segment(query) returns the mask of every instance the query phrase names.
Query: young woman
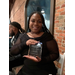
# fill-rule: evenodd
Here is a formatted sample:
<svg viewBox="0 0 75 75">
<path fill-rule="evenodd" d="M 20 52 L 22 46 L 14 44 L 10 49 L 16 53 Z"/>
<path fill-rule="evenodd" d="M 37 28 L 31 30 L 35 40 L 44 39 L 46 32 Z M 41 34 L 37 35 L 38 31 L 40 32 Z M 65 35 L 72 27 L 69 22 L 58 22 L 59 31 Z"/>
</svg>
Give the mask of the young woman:
<svg viewBox="0 0 75 75">
<path fill-rule="evenodd" d="M 54 38 L 46 27 L 44 21 L 44 19 L 41 13 L 37 12 L 33 12 L 30 16 L 28 22 L 28 26 L 29 32 L 22 35 L 21 35 L 15 44 L 13 48 L 12 48 L 10 53 L 13 54 L 19 54 L 17 53 L 21 52 L 24 58 L 27 58 L 24 62 L 24 65 L 17 75 L 47 75 L 49 74 L 56 75 L 57 70 L 53 62 L 55 60 L 59 57 L 59 53 L 57 44 Z M 32 56 L 28 55 L 27 54 L 29 46 L 30 45 L 38 43 L 39 41 L 42 42 L 42 54 L 40 59 L 37 55 L 36 58 Z"/>
</svg>

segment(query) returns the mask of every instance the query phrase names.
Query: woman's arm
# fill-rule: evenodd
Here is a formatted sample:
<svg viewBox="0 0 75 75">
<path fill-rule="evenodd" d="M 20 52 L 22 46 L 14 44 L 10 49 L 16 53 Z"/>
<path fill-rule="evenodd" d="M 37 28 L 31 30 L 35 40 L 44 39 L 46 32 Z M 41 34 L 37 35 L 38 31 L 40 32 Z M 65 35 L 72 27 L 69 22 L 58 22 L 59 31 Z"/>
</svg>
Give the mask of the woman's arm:
<svg viewBox="0 0 75 75">
<path fill-rule="evenodd" d="M 48 51 L 49 49 L 49 54 L 46 56 L 41 58 L 37 57 L 36 58 L 32 56 L 28 55 L 24 55 L 23 57 L 25 57 L 34 61 L 37 62 L 45 63 L 54 61 L 55 60 L 59 57 L 59 53 L 58 46 L 55 40 L 50 40 L 52 41 L 49 41 L 45 44 L 47 44 Z"/>
<path fill-rule="evenodd" d="M 41 62 L 45 63 L 46 62 L 50 62 L 56 60 L 59 56 L 59 51 L 57 43 L 54 39 L 50 41 L 49 41 L 45 44 L 47 44 L 48 51 L 49 49 L 49 54 L 45 57 L 42 58 Z"/>
<path fill-rule="evenodd" d="M 20 36 L 17 40 L 16 42 L 10 50 L 10 54 L 12 55 L 16 55 L 20 53 L 23 49 L 23 48 L 27 47 L 26 42 L 24 40 L 23 42 L 20 40 L 24 39 L 22 35 L 22 37 Z"/>
</svg>

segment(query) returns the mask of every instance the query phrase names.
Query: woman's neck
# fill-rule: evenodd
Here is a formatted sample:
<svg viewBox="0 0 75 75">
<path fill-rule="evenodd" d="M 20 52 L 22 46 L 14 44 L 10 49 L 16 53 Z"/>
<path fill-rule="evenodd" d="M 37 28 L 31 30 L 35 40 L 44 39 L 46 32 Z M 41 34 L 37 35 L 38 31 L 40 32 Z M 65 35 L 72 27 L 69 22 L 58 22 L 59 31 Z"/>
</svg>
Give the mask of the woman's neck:
<svg viewBox="0 0 75 75">
<path fill-rule="evenodd" d="M 35 32 L 37 33 L 33 32 L 29 32 L 32 34 L 38 35 L 42 32 Z"/>
<path fill-rule="evenodd" d="M 30 31 L 27 35 L 32 38 L 36 38 L 42 36 L 44 32 L 35 33 L 31 32 Z"/>
</svg>

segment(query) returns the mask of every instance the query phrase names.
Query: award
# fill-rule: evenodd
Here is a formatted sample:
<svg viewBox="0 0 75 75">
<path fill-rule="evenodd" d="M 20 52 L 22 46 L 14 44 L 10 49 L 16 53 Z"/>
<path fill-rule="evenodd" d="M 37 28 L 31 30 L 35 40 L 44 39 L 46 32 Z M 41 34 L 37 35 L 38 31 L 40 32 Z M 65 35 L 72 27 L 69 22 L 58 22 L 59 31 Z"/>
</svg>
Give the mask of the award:
<svg viewBox="0 0 75 75">
<path fill-rule="evenodd" d="M 29 50 L 29 55 L 31 55 L 35 57 L 38 56 L 40 58 L 41 58 L 42 48 L 42 43 L 40 42 L 34 45 L 30 45 Z"/>
</svg>

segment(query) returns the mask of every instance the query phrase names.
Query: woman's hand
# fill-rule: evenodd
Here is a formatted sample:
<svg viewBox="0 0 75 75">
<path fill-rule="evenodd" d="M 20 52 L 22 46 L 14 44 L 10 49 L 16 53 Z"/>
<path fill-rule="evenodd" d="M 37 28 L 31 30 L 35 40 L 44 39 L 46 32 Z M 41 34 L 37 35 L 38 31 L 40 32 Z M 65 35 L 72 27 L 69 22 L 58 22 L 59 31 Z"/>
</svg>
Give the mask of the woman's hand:
<svg viewBox="0 0 75 75">
<path fill-rule="evenodd" d="M 36 62 L 40 62 L 41 60 L 42 59 L 37 56 L 36 57 L 29 55 L 25 55 L 22 57 L 25 57 L 32 60 Z M 26 41 L 26 45 L 30 46 L 28 45 L 34 45 L 40 41 L 32 40 L 34 39 L 30 39 Z"/>
<path fill-rule="evenodd" d="M 26 45 L 28 45 L 28 46 L 33 44 L 34 45 L 40 41 L 32 40 L 34 39 L 30 39 L 26 41 Z"/>
<path fill-rule="evenodd" d="M 22 57 L 25 57 L 32 60 L 36 62 L 40 62 L 41 60 L 42 59 L 37 56 L 36 57 L 29 55 L 25 55 Z"/>
<path fill-rule="evenodd" d="M 12 37 L 9 37 L 10 40 Z"/>
</svg>

